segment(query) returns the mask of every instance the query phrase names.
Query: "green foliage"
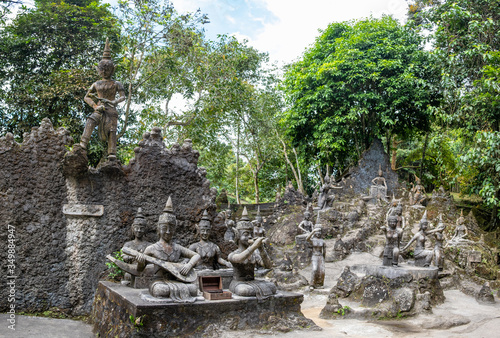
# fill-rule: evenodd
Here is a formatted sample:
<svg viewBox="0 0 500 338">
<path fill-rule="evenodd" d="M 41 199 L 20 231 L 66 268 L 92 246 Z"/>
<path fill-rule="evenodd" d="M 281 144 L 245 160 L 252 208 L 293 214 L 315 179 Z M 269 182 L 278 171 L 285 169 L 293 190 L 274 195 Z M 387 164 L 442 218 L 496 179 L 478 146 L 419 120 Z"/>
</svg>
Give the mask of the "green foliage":
<svg viewBox="0 0 500 338">
<path fill-rule="evenodd" d="M 108 275 L 108 278 L 115 280 L 121 279 L 124 275 L 124 271 L 115 264 L 116 263 L 110 262 L 106 262 L 105 264 L 110 271 Z M 113 257 L 118 260 L 123 261 L 123 254 L 121 250 L 120 250 L 113 253 Z"/>
<path fill-rule="evenodd" d="M 436 71 L 430 61 L 429 53 L 423 50 L 423 41 L 415 32 L 389 17 L 331 24 L 316 41 L 315 45 L 306 52 L 303 59 L 289 66 L 285 75 L 284 87 L 291 107 L 282 122 L 288 126 L 288 131 L 304 156 L 311 161 L 318 157 L 325 163 L 337 164 L 342 168 L 355 162 L 361 152 L 369 146 L 373 138 L 396 134 L 404 136 L 416 131 L 429 129 L 430 113 L 429 106 L 435 104 L 438 97 L 435 87 Z"/>
</svg>

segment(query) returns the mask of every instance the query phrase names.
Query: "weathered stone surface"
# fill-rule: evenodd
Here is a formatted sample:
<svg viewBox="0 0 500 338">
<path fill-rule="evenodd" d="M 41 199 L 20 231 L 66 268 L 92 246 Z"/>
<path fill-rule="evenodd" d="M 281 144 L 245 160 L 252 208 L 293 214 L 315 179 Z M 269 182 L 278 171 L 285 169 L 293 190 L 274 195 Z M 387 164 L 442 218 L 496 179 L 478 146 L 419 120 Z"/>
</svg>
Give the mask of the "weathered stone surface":
<svg viewBox="0 0 500 338">
<path fill-rule="evenodd" d="M 493 295 L 493 291 L 492 291 L 488 282 L 486 282 L 482 287 L 476 297 L 477 302 L 486 303 L 494 304 L 495 300 Z"/>
<path fill-rule="evenodd" d="M 372 184 L 372 179 L 378 176 L 378 170 L 380 165 L 387 183 L 387 193 L 390 197 L 394 193 L 398 196 L 397 191 L 399 188 L 398 178 L 396 173 L 391 169 L 389 157 L 385 152 L 381 140 L 375 139 L 369 149 L 368 149 L 362 154 L 357 166 L 350 169 L 348 173 L 343 175 L 345 179 L 345 188 L 341 190 L 336 191 L 337 194 L 362 195 L 368 195 Z"/>
<path fill-rule="evenodd" d="M 304 317 L 300 311 L 300 305 L 303 300 L 303 295 L 283 292 L 260 304 L 255 297 L 212 301 L 199 301 L 190 304 L 168 303 L 148 303 L 139 296 L 144 290 L 128 288 L 111 282 L 100 282 L 96 291 L 92 314 L 95 332 L 104 337 L 167 337 L 176 336 L 205 337 L 209 336 L 218 337 L 225 331 L 232 330 L 264 329 L 270 332 L 277 331 L 285 332 L 298 329 L 320 330 L 311 320 Z"/>
<path fill-rule="evenodd" d="M 401 289 L 397 289 L 394 293 L 394 298 L 395 304 L 397 307 L 397 311 L 404 312 L 408 312 L 413 308 L 415 301 L 415 290 L 413 290 L 409 288 L 399 288 Z"/>
<path fill-rule="evenodd" d="M 17 276 L 16 285 L 16 310 L 21 311 L 41 311 L 55 306 L 74 314 L 89 313 L 97 281 L 105 275 L 105 256 L 120 249 L 125 242 L 131 239 L 130 226 L 137 208 L 142 207 L 147 225 L 146 240 L 153 242 L 156 238 L 156 222 L 170 194 L 174 202 L 174 211 L 179 221 L 174 240 L 185 246 L 197 241 L 195 224 L 200 220 L 204 209 L 208 209 L 211 216 L 215 216 L 215 193 L 206 177 L 206 170 L 197 167 L 198 152 L 193 150 L 190 142 L 166 148 L 160 137 L 146 137 L 135 150 L 135 157 L 128 166 L 122 167 L 118 162 L 82 172 L 78 170 L 64 170 L 68 159 L 63 160 L 68 147 L 73 142 L 65 129 L 54 130 L 49 120 L 45 119 L 40 127 L 25 136 L 23 144 L 16 144 L 10 134 L 0 138 L 0 220 L 2 228 L 6 229 L 9 224 L 16 229 Z M 64 204 L 104 205 L 103 215 L 98 217 L 85 215 L 63 215 Z M 5 311 L 8 305 L 5 287 L 1 292 L 0 311 Z M 0 233 L 0 246 L 7 247 L 7 231 Z M 1 265 L 0 273 L 6 276 L 6 265 Z M 1 251 L 0 258 L 5 262 L 7 251 Z M 214 230 L 222 226 L 214 223 Z"/>
</svg>

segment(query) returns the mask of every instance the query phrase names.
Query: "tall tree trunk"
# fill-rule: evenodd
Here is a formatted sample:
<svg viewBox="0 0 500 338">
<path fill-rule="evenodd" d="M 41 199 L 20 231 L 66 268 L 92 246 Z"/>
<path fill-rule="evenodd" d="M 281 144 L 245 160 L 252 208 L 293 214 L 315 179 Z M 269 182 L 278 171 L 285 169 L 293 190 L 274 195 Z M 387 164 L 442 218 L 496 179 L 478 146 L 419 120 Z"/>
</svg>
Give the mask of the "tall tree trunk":
<svg viewBox="0 0 500 338">
<path fill-rule="evenodd" d="M 254 173 L 253 177 L 254 179 L 255 198 L 255 203 L 258 204 L 260 203 L 259 196 L 260 194 L 258 180 L 258 173 L 257 169 Z"/>
<path fill-rule="evenodd" d="M 428 142 L 429 133 L 426 133 L 422 154 L 422 157 L 420 169 L 420 179 L 422 179 L 424 170 L 424 166 L 425 158 Z"/>
<path fill-rule="evenodd" d="M 237 139 L 237 143 L 236 162 L 236 178 L 235 182 L 236 198 L 237 204 L 240 204 L 239 191 L 239 154 L 240 150 L 239 150 L 240 130 L 238 126 Z"/>
</svg>

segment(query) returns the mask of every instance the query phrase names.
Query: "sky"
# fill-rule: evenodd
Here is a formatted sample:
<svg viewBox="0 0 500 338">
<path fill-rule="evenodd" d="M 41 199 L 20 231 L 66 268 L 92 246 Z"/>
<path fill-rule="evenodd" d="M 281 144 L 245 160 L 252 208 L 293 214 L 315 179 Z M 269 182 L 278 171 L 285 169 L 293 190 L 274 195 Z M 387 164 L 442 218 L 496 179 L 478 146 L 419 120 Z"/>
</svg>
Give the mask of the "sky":
<svg viewBox="0 0 500 338">
<path fill-rule="evenodd" d="M 379 18 L 384 14 L 392 15 L 403 23 L 406 14 L 407 4 L 406 0 L 352 0 L 348 1 L 328 0 L 307 0 L 303 1 L 291 0 L 172 0 L 174 7 L 179 13 L 190 12 L 200 9 L 202 13 L 207 13 L 211 23 L 205 25 L 205 31 L 208 38 L 215 39 L 218 34 L 224 34 L 235 35 L 239 40 L 247 39 L 250 45 L 263 52 L 268 52 L 271 59 L 279 64 L 289 63 L 300 58 L 306 48 L 313 44 L 315 40 L 320 34 L 318 30 L 327 28 L 329 23 L 365 18 L 371 16 Z"/>
</svg>

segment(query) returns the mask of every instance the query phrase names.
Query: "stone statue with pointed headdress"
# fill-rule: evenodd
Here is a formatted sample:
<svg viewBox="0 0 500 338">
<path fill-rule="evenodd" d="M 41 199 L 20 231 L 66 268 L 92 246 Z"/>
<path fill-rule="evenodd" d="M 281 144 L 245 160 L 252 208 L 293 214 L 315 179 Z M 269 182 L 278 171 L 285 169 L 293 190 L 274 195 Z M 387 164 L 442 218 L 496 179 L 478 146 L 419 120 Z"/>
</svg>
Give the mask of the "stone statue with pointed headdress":
<svg viewBox="0 0 500 338">
<path fill-rule="evenodd" d="M 86 149 L 91 137 L 93 131 L 98 125 L 98 133 L 101 140 L 108 142 L 108 160 L 116 160 L 117 135 L 118 112 L 116 109 L 117 104 L 125 100 L 125 93 L 123 85 L 119 82 L 111 78 L 114 72 L 114 65 L 111 56 L 111 51 L 108 38 L 107 38 L 102 59 L 97 66 L 97 70 L 102 79 L 92 84 L 90 88 L 85 96 L 84 101 L 95 110 L 87 119 L 80 143 L 81 148 Z"/>
<path fill-rule="evenodd" d="M 264 237 L 253 238 L 253 226 L 248 217 L 246 206 L 243 211 L 241 219 L 237 223 L 235 231 L 235 239 L 238 249 L 229 254 L 228 259 L 233 265 L 234 275 L 229 287 L 230 291 L 239 296 L 248 297 L 256 297 L 260 301 L 270 297 L 276 293 L 277 289 L 275 284 L 267 281 L 255 279 L 255 266 L 260 265 L 268 269 L 272 269 L 272 263 L 264 247 Z"/>
<path fill-rule="evenodd" d="M 209 240 L 209 238 L 212 227 L 211 222 L 206 209 L 203 214 L 202 218 L 197 227 L 199 232 L 200 240 L 199 242 L 194 243 L 189 246 L 189 250 L 190 250 L 199 254 L 201 258 L 198 262 L 195 268 L 198 270 L 206 269 L 211 270 L 217 270 L 221 266 L 227 267 L 231 267 L 230 263 L 222 258 L 222 254 L 220 249 L 218 245 Z"/>
</svg>

